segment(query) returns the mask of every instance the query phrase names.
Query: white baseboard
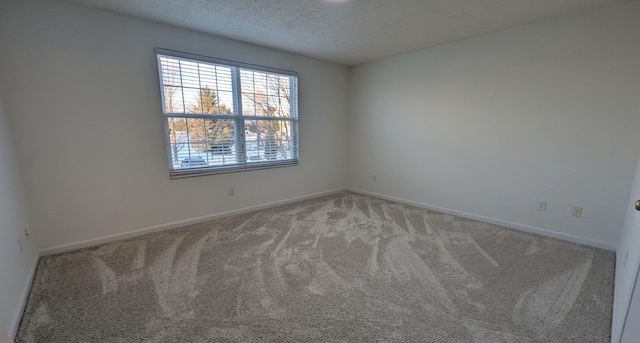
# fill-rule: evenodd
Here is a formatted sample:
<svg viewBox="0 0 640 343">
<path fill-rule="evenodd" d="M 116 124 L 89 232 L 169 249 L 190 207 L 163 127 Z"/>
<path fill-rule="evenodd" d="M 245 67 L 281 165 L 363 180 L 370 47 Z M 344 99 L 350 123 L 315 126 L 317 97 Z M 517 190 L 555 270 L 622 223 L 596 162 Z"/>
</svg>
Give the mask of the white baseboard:
<svg viewBox="0 0 640 343">
<path fill-rule="evenodd" d="M 599 248 L 611 251 L 615 251 L 617 247 L 608 243 L 588 239 L 533 226 L 515 223 L 456 210 L 386 195 L 353 188 L 342 188 L 268 203 L 209 215 L 155 226 L 102 237 L 58 246 L 44 249 L 40 251 L 40 256 L 44 256 L 104 244 L 117 240 L 135 237 L 147 234 L 198 223 L 227 216 L 241 214 L 286 204 L 294 202 L 337 193 L 343 191 L 349 191 L 428 209 L 463 217 L 526 232 L 555 238 L 571 242 Z"/>
<path fill-rule="evenodd" d="M 9 333 L 11 339 L 11 343 L 15 339 L 22 316 L 24 312 L 32 284 L 35 276 L 36 271 L 40 258 L 40 252 L 35 257 L 29 272 L 28 277 L 24 284 L 22 292 L 21 292 L 18 306 L 15 310 L 14 316 L 10 324 Z"/>
<path fill-rule="evenodd" d="M 72 243 L 44 249 L 40 251 L 40 256 L 45 256 L 99 245 L 122 239 L 130 238 L 152 233 L 199 223 L 210 220 L 228 216 L 241 214 L 273 207 L 307 199 L 338 193 L 346 190 L 346 188 L 337 189 L 306 195 L 244 208 L 183 220 L 135 230 Z"/>
<path fill-rule="evenodd" d="M 462 217 L 501 226 L 525 232 L 544 236 L 551 237 L 570 242 L 598 248 L 611 251 L 616 251 L 616 246 L 608 243 L 592 240 L 585 238 L 571 235 L 537 227 L 515 223 L 474 214 L 452 209 L 445 208 L 428 204 L 376 193 L 352 188 L 348 188 L 346 190 L 352 192 L 375 197 L 419 207 L 437 211 Z"/>
</svg>

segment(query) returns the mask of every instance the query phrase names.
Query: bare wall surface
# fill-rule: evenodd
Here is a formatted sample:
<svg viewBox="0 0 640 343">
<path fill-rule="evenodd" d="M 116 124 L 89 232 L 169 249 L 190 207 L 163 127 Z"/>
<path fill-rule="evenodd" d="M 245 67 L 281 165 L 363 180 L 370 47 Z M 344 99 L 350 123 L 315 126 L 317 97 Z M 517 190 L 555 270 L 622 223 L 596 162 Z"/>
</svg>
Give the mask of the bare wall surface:
<svg viewBox="0 0 640 343">
<path fill-rule="evenodd" d="M 218 213 L 345 187 L 344 177 L 348 72 L 346 67 L 331 63 L 285 53 L 59 1 L 30 1 L 5 1 L 0 22 L 0 72 L 9 122 L 15 133 L 17 150 L 30 200 L 34 228 L 42 237 L 42 249 L 177 221 Z M 154 47 L 159 47 L 296 71 L 299 72 L 300 166 L 175 180 L 169 180 L 156 62 Z M 235 187 L 236 197 L 228 197 L 229 187 Z"/>
<path fill-rule="evenodd" d="M 348 186 L 352 188 L 446 208 L 526 226 L 544 229 L 611 247 L 616 247 L 622 226 L 640 145 L 637 135 L 640 124 L 640 40 L 640 1 L 613 5 L 477 38 L 394 57 L 354 67 L 350 72 L 349 164 Z M 574 205 L 584 208 L 580 218 L 570 216 Z M 536 211 L 537 201 L 547 201 L 547 211 Z"/>
<path fill-rule="evenodd" d="M 24 231 L 29 225 L 29 214 L 24 187 L 14 150 L 12 136 L 6 123 L 1 94 L 0 95 L 0 342 L 10 342 L 18 321 L 30 282 L 32 270 L 36 263 L 37 253 L 33 239 L 27 240 Z"/>
</svg>

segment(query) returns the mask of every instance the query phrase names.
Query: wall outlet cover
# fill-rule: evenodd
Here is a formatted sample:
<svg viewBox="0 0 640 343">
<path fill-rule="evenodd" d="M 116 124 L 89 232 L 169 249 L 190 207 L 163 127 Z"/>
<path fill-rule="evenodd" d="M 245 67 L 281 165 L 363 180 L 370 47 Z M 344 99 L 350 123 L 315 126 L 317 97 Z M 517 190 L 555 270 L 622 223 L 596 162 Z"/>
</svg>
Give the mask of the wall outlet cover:
<svg viewBox="0 0 640 343">
<path fill-rule="evenodd" d="M 580 217 L 582 212 L 582 207 L 574 207 L 572 212 L 572 216 L 576 217 Z"/>
<path fill-rule="evenodd" d="M 547 202 L 545 201 L 539 201 L 538 204 L 537 210 L 540 211 L 545 211 L 547 206 Z"/>
</svg>

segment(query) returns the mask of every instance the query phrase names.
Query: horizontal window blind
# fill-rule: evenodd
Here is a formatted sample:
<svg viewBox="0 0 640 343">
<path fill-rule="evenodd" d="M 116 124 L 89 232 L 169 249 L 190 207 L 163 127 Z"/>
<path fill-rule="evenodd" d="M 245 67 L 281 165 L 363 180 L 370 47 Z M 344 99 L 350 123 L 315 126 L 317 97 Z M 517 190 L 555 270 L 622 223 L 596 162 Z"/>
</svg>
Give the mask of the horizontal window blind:
<svg viewBox="0 0 640 343">
<path fill-rule="evenodd" d="M 288 71 L 156 48 L 170 175 L 174 178 L 257 169 L 298 165 L 298 81 L 296 73 Z"/>
</svg>

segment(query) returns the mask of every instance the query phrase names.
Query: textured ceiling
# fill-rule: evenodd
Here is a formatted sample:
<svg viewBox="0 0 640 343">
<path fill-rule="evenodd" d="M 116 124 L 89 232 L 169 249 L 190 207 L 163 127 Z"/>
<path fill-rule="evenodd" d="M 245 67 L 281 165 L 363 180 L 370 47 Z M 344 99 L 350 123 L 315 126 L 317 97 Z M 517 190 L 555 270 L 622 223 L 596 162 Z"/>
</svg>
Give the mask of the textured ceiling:
<svg viewBox="0 0 640 343">
<path fill-rule="evenodd" d="M 543 20 L 552 17 L 623 0 L 113 0 L 72 0 L 84 5 L 130 15 L 251 43 L 315 57 L 348 65 L 353 65 L 448 42 L 474 37 L 504 29 Z"/>
</svg>

